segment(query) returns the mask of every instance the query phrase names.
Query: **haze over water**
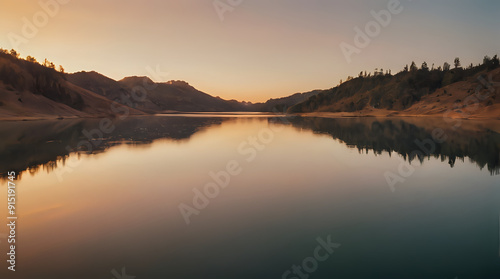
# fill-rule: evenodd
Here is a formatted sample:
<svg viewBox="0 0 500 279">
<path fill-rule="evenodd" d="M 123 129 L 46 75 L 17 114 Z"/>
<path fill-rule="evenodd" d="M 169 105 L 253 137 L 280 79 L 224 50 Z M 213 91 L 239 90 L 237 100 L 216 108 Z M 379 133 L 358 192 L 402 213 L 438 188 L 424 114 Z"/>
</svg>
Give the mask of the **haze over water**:
<svg viewBox="0 0 500 279">
<path fill-rule="evenodd" d="M 8 166 L 1 166 L 0 173 L 4 174 L 14 165 L 17 171 L 27 169 L 18 180 L 18 249 L 19 271 L 7 278 L 110 278 L 112 269 L 140 278 L 281 278 L 285 272 L 314 254 L 318 238 L 330 239 L 340 246 L 309 275 L 314 278 L 497 278 L 500 273 L 500 186 L 500 138 L 498 126 L 466 120 L 458 130 L 439 119 L 401 119 L 351 118 L 347 119 L 246 117 L 198 117 L 141 117 L 115 122 L 116 130 L 100 139 L 101 143 L 89 154 L 67 153 L 65 146 L 75 147 L 83 137 L 81 131 L 96 128 L 99 120 L 74 120 L 0 123 L 0 131 L 9 130 L 11 136 L 0 139 L 0 154 Z M 208 173 L 222 171 L 235 160 L 242 170 L 196 215 L 192 215 L 188 226 L 179 210 L 179 204 L 193 205 L 194 189 L 200 190 L 214 179 Z M 418 148 L 413 142 L 430 138 L 431 130 L 441 127 L 449 137 L 445 142 L 437 144 L 432 157 L 412 158 L 413 173 L 391 187 L 386 178 L 386 173 L 400 174 L 400 165 L 408 166 L 408 154 Z M 6 199 L 6 181 L 1 181 L 0 198 Z M 7 249 L 5 240 L 0 238 L 2 251 Z M 259 145 L 252 145 L 249 138 L 256 138 Z M 2 278 L 6 275 L 6 267 L 0 270 Z M 0 208 L 0 214 L 7 215 L 5 208 Z M 5 263 L 6 257 L 3 253 L 0 259 Z"/>
</svg>

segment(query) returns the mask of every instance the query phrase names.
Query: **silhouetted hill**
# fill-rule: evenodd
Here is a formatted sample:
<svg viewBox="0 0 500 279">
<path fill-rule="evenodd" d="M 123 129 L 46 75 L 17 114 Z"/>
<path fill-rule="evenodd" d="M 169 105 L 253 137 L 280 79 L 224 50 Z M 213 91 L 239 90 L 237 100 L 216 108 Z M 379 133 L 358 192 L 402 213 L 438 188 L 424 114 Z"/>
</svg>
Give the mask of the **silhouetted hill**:
<svg viewBox="0 0 500 279">
<path fill-rule="evenodd" d="M 147 77 L 132 76 L 116 81 L 95 72 L 79 72 L 72 74 L 68 74 L 67 79 L 74 84 L 122 104 L 132 106 L 137 109 L 150 113 L 158 113 L 166 111 L 210 112 L 251 111 L 270 112 L 274 110 L 281 111 L 285 110 L 289 107 L 301 102 L 314 95 L 320 92 L 319 90 L 305 93 L 298 93 L 287 97 L 276 99 L 271 99 L 264 103 L 258 103 L 254 104 L 245 102 L 239 102 L 235 100 L 225 100 L 218 97 L 214 97 L 210 95 L 198 90 L 184 81 L 172 81 L 161 83 L 156 83 Z M 145 97 L 138 101 L 134 101 L 134 88 L 135 90 L 135 96 L 142 96 L 141 93 L 146 92 Z"/>
<path fill-rule="evenodd" d="M 22 60 L 17 52 L 0 49 L 0 117 L 4 118 L 21 117 L 43 117 L 76 116 L 81 117 L 111 115 L 122 112 L 123 109 L 111 109 L 113 101 L 133 109 L 128 111 L 132 114 L 151 114 L 178 111 L 183 112 L 217 112 L 258 111 L 262 112 L 283 111 L 296 104 L 320 92 L 316 91 L 295 94 L 284 98 L 271 99 L 264 103 L 241 102 L 234 100 L 226 100 L 212 96 L 195 88 L 184 81 L 173 81 L 156 83 L 147 77 L 131 76 L 118 81 L 112 79 L 94 71 L 68 74 L 55 70 L 55 65 L 47 61 L 42 65 L 30 56 Z"/>
<path fill-rule="evenodd" d="M 16 117 L 33 116 L 38 117 L 57 116 L 108 116 L 114 114 L 111 108 L 112 101 L 92 92 L 74 85 L 67 81 L 65 74 L 59 72 L 52 68 L 43 66 L 33 61 L 27 61 L 0 50 L 0 117 Z M 131 110 L 131 114 L 141 114 L 142 112 Z"/>
<path fill-rule="evenodd" d="M 441 113 L 450 110 L 454 111 L 459 114 L 464 111 L 464 105 L 480 106 L 473 113 L 482 113 L 487 110 L 500 118 L 500 102 L 498 86 L 484 84 L 486 80 L 493 84 L 500 81 L 499 61 L 496 55 L 493 59 L 485 58 L 483 64 L 465 69 L 459 67 L 452 69 L 440 70 L 442 69 L 429 70 L 425 64 L 421 69 L 417 69 L 414 65 L 394 75 L 388 73 L 378 72 L 373 76 L 360 73 L 359 77 L 352 78 L 336 87 L 326 90 L 290 108 L 288 112 L 297 113 L 322 112 L 353 112 L 362 111 L 366 113 L 375 110 L 386 110 L 396 112 L 404 112 L 416 115 Z M 474 104 L 464 104 L 464 100 L 470 96 L 469 100 L 473 99 L 475 95 L 480 96 Z M 487 95 L 486 91 L 492 91 Z"/>
<path fill-rule="evenodd" d="M 230 101 L 211 96 L 194 88 L 187 83 L 182 81 L 172 81 L 164 83 L 156 83 L 147 77 L 139 77 L 137 76 L 127 77 L 119 81 L 116 81 L 95 72 L 80 72 L 67 75 L 68 80 L 81 87 L 117 102 L 150 113 L 159 113 L 167 111 L 217 112 L 224 111 L 241 111 L 246 109 L 242 103 L 235 101 Z"/>
<path fill-rule="evenodd" d="M 114 80 L 96 72 L 80 72 L 69 75 L 55 69 L 55 65 L 46 61 L 41 65 L 31 57 L 22 60 L 15 51 L 8 52 L 0 48 L 0 118 L 76 116 L 80 117 L 99 116 L 112 116 L 125 110 L 132 114 L 153 114 L 177 111 L 182 112 L 220 112 L 253 111 L 260 112 L 287 111 L 291 113 L 301 113 L 336 112 L 349 113 L 353 116 L 366 115 L 433 115 L 446 113 L 450 117 L 475 117 L 500 118 L 500 102 L 498 86 L 500 79 L 499 61 L 497 56 L 490 58 L 486 57 L 481 65 L 461 68 L 458 63 L 453 70 L 447 64 L 441 69 L 429 69 L 425 62 L 419 70 L 414 64 L 395 75 L 378 71 L 373 75 L 361 72 L 357 78 L 352 78 L 336 87 L 326 90 L 316 90 L 304 93 L 297 93 L 287 97 L 271 99 L 264 103 L 252 103 L 221 99 L 198 90 L 184 81 L 173 81 L 157 83 L 146 77 L 127 77 L 119 81 Z M 113 107 L 113 101 L 121 104 L 123 109 Z"/>
<path fill-rule="evenodd" d="M 272 99 L 269 100 L 264 103 L 258 103 L 250 105 L 254 111 L 269 112 L 277 111 L 282 112 L 295 105 L 307 100 L 309 98 L 318 94 L 322 92 L 322 90 L 315 90 L 309 92 L 301 93 L 297 93 L 287 97 Z"/>
<path fill-rule="evenodd" d="M 235 101 L 230 101 L 215 97 L 198 90 L 191 86 L 186 82 L 182 81 L 171 81 L 163 83 L 153 83 L 148 77 L 127 77 L 118 82 L 131 90 L 137 87 L 142 87 L 147 88 L 148 84 L 147 95 L 146 100 L 150 101 L 159 108 L 159 111 L 167 111 L 171 110 L 178 111 L 207 112 L 236 111 L 242 111 L 246 109 L 242 103 Z"/>
<path fill-rule="evenodd" d="M 151 113 L 160 111 L 160 107 L 154 104 L 148 99 L 140 99 L 140 103 L 136 99 L 132 98 L 132 90 L 125 84 L 123 84 L 96 72 L 92 71 L 93 72 L 79 72 L 66 75 L 68 80 L 72 83 L 80 87 L 98 94 L 110 100 L 132 107 L 139 109 L 142 111 Z"/>
</svg>

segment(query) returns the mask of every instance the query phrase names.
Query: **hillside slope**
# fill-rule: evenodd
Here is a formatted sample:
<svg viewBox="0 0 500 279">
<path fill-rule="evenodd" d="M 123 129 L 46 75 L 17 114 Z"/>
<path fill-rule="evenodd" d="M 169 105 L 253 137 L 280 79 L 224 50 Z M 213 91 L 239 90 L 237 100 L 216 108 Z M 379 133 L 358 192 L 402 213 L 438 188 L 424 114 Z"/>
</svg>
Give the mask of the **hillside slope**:
<svg viewBox="0 0 500 279">
<path fill-rule="evenodd" d="M 42 65 L 17 58 L 4 52 L 0 52 L 0 117 L 4 118 L 21 117 L 62 117 L 75 116 L 79 117 L 102 116 L 111 116 L 115 115 L 112 109 L 112 101 L 99 95 L 81 88 L 70 83 L 66 79 L 64 74 Z M 141 112 L 130 108 L 130 114 L 144 114 Z"/>
<path fill-rule="evenodd" d="M 104 97 L 149 113 L 158 113 L 166 111 L 196 111 L 205 112 L 228 111 L 237 111 L 246 110 L 245 104 L 235 101 L 230 101 L 215 97 L 200 91 L 189 85 L 188 83 L 180 81 L 172 81 L 164 83 L 156 83 L 146 77 L 127 77 L 119 81 L 116 81 L 95 72 L 80 72 L 67 75 L 67 79 L 74 84 L 78 86 L 94 92 Z"/>
<path fill-rule="evenodd" d="M 347 113 L 351 115 L 383 114 L 394 115 L 432 115 L 445 113 L 451 117 L 475 116 L 486 117 L 500 117 L 500 70 L 497 59 L 496 62 L 466 69 L 459 68 L 445 71 L 423 69 L 401 72 L 395 75 L 383 74 L 368 77 L 362 76 L 346 82 L 336 87 L 322 92 L 292 107 L 288 111 L 292 113 L 309 113 L 314 112 Z"/>
<path fill-rule="evenodd" d="M 274 99 L 270 99 L 264 103 L 257 103 L 250 106 L 254 111 L 271 112 L 275 111 L 280 112 L 286 111 L 289 108 L 295 105 L 305 101 L 311 97 L 316 95 L 322 92 L 322 90 L 313 90 L 313 91 L 301 93 L 296 93 L 292 95 L 285 97 Z"/>
</svg>

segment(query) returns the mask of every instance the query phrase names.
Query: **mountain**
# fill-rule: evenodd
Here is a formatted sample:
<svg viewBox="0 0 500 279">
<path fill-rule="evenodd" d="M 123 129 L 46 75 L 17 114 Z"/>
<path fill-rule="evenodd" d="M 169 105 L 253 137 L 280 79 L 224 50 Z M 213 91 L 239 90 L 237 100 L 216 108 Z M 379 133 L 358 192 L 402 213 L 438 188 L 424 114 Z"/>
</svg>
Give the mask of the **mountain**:
<svg viewBox="0 0 500 279">
<path fill-rule="evenodd" d="M 238 111 L 247 110 L 246 106 L 242 103 L 232 100 L 230 101 L 215 97 L 200 91 L 183 81 L 171 81 L 163 83 L 156 83 L 146 77 L 136 77 L 138 76 L 127 77 L 118 81 L 113 80 L 95 72 L 80 72 L 67 75 L 67 79 L 72 83 L 87 90 L 94 92 L 104 97 L 149 113 L 159 113 L 167 111 L 215 112 L 228 111 Z"/>
<path fill-rule="evenodd" d="M 290 108 L 287 112 L 294 113 L 326 113 L 351 113 L 343 115 L 436 115 L 445 113 L 452 117 L 467 117 L 471 116 L 500 118 L 500 93 L 499 89 L 500 73 L 498 57 L 491 59 L 485 58 L 483 64 L 465 69 L 458 67 L 454 69 L 440 70 L 430 70 L 425 67 L 417 70 L 415 66 L 410 70 L 405 70 L 395 75 L 378 73 L 374 76 L 361 75 L 357 78 L 351 79 L 336 87 L 326 90 Z"/>
<path fill-rule="evenodd" d="M 16 51 L 0 49 L 0 119 L 54 118 L 77 117 L 92 117 L 115 116 L 126 111 L 133 115 L 153 114 L 171 112 L 232 112 L 243 111 L 263 112 L 284 111 L 290 107 L 322 92 L 318 90 L 304 93 L 297 93 L 290 96 L 276 99 L 271 99 L 264 103 L 241 102 L 234 100 L 226 100 L 212 96 L 195 88 L 184 81 L 173 81 L 157 83 L 146 77 L 131 76 L 118 81 L 114 80 L 94 71 L 68 74 L 55 70 L 55 64 L 45 61 L 43 66 L 32 57 L 21 59 Z"/>
<path fill-rule="evenodd" d="M 239 111 L 246 110 L 243 104 L 234 100 L 225 100 L 218 97 L 214 97 L 208 94 L 198 90 L 187 83 L 183 81 L 172 81 L 161 83 L 155 83 L 146 77 L 128 77 L 118 81 L 122 84 L 128 86 L 128 88 L 138 88 L 150 86 L 150 89 L 147 89 L 147 98 L 160 108 L 161 111 L 171 111 L 208 112 Z"/>
<path fill-rule="evenodd" d="M 44 118 L 77 117 L 113 117 L 126 111 L 133 115 L 140 115 L 173 112 L 227 112 L 246 111 L 263 112 L 286 111 L 290 113 L 336 113 L 336 116 L 358 116 L 369 115 L 390 116 L 443 115 L 462 118 L 474 117 L 493 118 L 500 118 L 500 98 L 499 94 L 500 68 L 498 56 L 484 58 L 483 63 L 477 66 L 472 65 L 465 69 L 458 65 L 452 70 L 447 66 L 430 70 L 424 62 L 420 70 L 414 65 L 394 75 L 377 71 L 373 76 L 361 73 L 358 78 L 352 78 L 336 87 L 325 90 L 317 90 L 269 100 L 263 103 L 240 102 L 235 100 L 226 100 L 212 96 L 195 88 L 184 81 L 154 82 L 146 77 L 131 76 L 117 81 L 96 72 L 80 72 L 68 74 L 55 70 L 53 64 L 46 61 L 41 65 L 31 57 L 22 60 L 16 52 L 0 49 L 0 118 L 25 118 L 29 117 Z"/>
<path fill-rule="evenodd" d="M 94 117 L 111 116 L 115 115 L 112 108 L 112 101 L 100 95 L 77 86 L 67 81 L 65 74 L 58 72 L 52 68 L 46 67 L 34 62 L 24 60 L 0 50 L 0 117 L 9 118 L 18 117 L 22 118 L 29 117 L 66 117 L 70 116 L 87 117 Z M 144 114 L 144 113 L 133 109 L 129 109 L 130 114 Z M 115 106 L 118 108 L 124 106 Z"/>
<path fill-rule="evenodd" d="M 277 111 L 282 112 L 295 105 L 305 101 L 311 97 L 316 95 L 322 92 L 322 90 L 313 90 L 313 91 L 302 93 L 296 93 L 287 97 L 278 98 L 269 100 L 264 103 L 260 103 L 252 104 L 251 106 L 254 111 L 269 112 Z"/>
<path fill-rule="evenodd" d="M 128 105 L 145 112 L 152 113 L 159 113 L 167 111 L 206 112 L 256 111 L 261 112 L 283 111 L 294 105 L 303 101 L 314 95 L 320 93 L 320 90 L 303 93 L 297 93 L 290 96 L 276 99 L 271 99 L 264 103 L 257 103 L 239 102 L 235 100 L 225 100 L 218 97 L 214 97 L 208 94 L 198 90 L 184 81 L 172 81 L 160 83 L 156 83 L 147 77 L 132 76 L 116 81 L 95 72 L 79 72 L 67 75 L 67 80 L 78 86 L 101 95 L 111 100 L 115 100 L 121 104 Z M 145 98 L 141 97 L 141 92 L 145 92 Z M 141 100 L 139 101 L 133 101 L 134 97 Z"/>
<path fill-rule="evenodd" d="M 123 85 L 116 81 L 94 71 L 90 72 L 80 72 L 66 75 L 68 81 L 80 87 L 104 97 L 110 100 L 117 101 L 118 103 L 125 104 L 127 99 L 132 102 L 127 106 L 134 107 L 132 106 L 138 107 L 139 103 L 134 101 L 132 97 L 131 89 L 124 85 Z M 158 111 L 161 109 L 158 107 L 149 100 L 141 100 L 140 106 L 144 112 L 149 112 Z"/>
</svg>

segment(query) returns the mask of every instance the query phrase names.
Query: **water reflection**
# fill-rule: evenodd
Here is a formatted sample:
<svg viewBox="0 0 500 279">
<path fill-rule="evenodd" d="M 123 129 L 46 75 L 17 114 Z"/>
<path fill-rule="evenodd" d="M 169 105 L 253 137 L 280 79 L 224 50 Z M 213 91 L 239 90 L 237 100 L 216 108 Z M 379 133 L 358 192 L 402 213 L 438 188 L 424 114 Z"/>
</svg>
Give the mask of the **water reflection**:
<svg viewBox="0 0 500 279">
<path fill-rule="evenodd" d="M 354 118 L 333 119 L 319 118 L 293 118 L 291 121 L 295 127 L 311 130 L 317 133 L 330 134 L 333 138 L 341 141 L 353 148 L 357 148 L 360 152 L 372 150 L 377 154 L 397 152 L 409 161 L 417 159 L 423 164 L 425 157 L 433 156 L 447 162 L 453 168 L 457 159 L 463 160 L 468 158 L 482 169 L 486 166 L 490 173 L 496 175 L 500 174 L 500 136 L 498 122 L 486 123 L 479 121 L 464 121 L 461 128 L 455 128 L 455 122 L 451 123 L 443 119 L 396 119 Z"/>
<path fill-rule="evenodd" d="M 311 278 L 498 278 L 500 267 L 498 253 L 500 197 L 499 178 L 479 169 L 476 164 L 495 169 L 499 166 L 486 151 L 471 151 L 474 142 L 498 155 L 498 129 L 492 124 L 468 122 L 455 131 L 437 120 L 393 119 L 330 119 L 308 118 L 275 119 L 261 118 L 135 118 L 116 123 L 116 131 L 103 138 L 100 147 L 79 159 L 80 164 L 59 181 L 54 174 L 62 169 L 59 165 L 54 173 L 34 172 L 18 181 L 19 246 L 17 251 L 19 258 L 18 272 L 11 274 L 5 267 L 6 253 L 0 254 L 4 267 L 0 271 L 0 278 L 112 278 L 111 270 L 126 267 L 127 274 L 139 278 L 283 278 L 283 273 L 314 254 L 318 236 L 324 239 L 331 235 L 332 241 L 341 245 L 328 260 L 320 263 Z M 78 154 L 67 154 L 66 145 L 75 146 L 82 138 L 82 131 L 98 128 L 98 120 L 81 121 L 2 123 L 2 131 L 13 130 L 12 136 L 1 143 L 3 155 L 9 147 L 18 147 L 20 158 L 10 157 L 21 168 L 28 168 L 23 159 L 35 164 L 52 162 L 56 157 L 67 156 L 70 163 Z M 400 163 L 398 156 L 389 157 L 385 152 L 409 153 L 415 138 L 424 139 L 438 126 L 450 135 L 449 142 L 438 145 L 436 153 L 447 157 L 444 163 L 432 157 L 421 165 L 415 164 L 416 172 L 392 193 L 383 174 L 387 171 L 395 171 Z M 237 160 L 243 171 L 233 178 L 187 226 L 179 210 L 179 203 L 192 203 L 194 192 L 213 180 L 209 173 L 224 170 L 229 160 Z M 238 145 L 268 128 L 279 128 L 251 162 L 238 151 Z M 452 168 L 447 164 L 452 154 L 457 158 L 474 158 L 476 163 L 456 162 Z M 7 216 L 7 206 L 0 206 L 0 216 Z M 6 251 L 7 243 L 0 238 L 0 251 Z M 0 200 L 7 201 L 7 191 L 0 191 Z M 36 154 L 48 150 L 54 154 Z"/>
<path fill-rule="evenodd" d="M 5 177 L 8 171 L 14 171 L 21 175 L 25 171 L 33 174 L 40 170 L 52 171 L 60 164 L 64 164 L 67 157 L 70 153 L 78 150 L 89 153 L 85 145 L 80 145 L 81 141 L 93 143 L 90 153 L 95 154 L 104 152 L 113 146 L 123 144 L 135 145 L 150 144 L 155 140 L 164 138 L 179 141 L 188 140 L 191 136 L 207 127 L 221 124 L 225 118 L 157 117 L 132 117 L 122 121 L 114 120 L 112 125 L 116 128 L 110 133 L 98 133 L 94 132 L 100 130 L 99 119 L 55 120 L 13 122 L 0 122 L 0 159 L 0 177 Z M 91 136 L 86 136 L 84 131 L 88 131 Z"/>
<path fill-rule="evenodd" d="M 113 146 L 121 144 L 136 145 L 149 144 L 158 139 L 169 139 L 177 141 L 187 140 L 197 132 L 235 119 L 228 117 L 205 117 L 198 115 L 187 117 L 177 115 L 173 117 L 142 117 L 130 118 L 123 121 L 116 120 L 112 123 L 116 128 L 110 133 L 91 133 L 99 129 L 99 119 L 48 121 L 12 122 L 0 122 L 0 174 L 0 178 L 5 177 L 7 172 L 13 170 L 21 174 L 26 171 L 33 174 L 40 170 L 50 171 L 65 163 L 65 158 L 80 147 L 80 152 L 96 154 L 104 152 Z M 266 120 L 281 125 L 289 123 L 297 128 L 315 133 L 331 135 L 333 139 L 339 140 L 351 148 L 356 148 L 361 152 L 371 150 L 376 154 L 397 152 L 410 162 L 416 159 L 423 163 L 426 157 L 434 156 L 453 167 L 457 159 L 462 160 L 468 158 L 482 169 L 486 166 L 492 175 L 498 175 L 500 171 L 500 134 L 497 122 L 487 123 L 476 121 L 466 121 L 459 129 L 442 119 L 410 119 L 343 118 L 339 119 L 290 117 L 283 121 L 275 117 Z M 83 145 L 78 145 L 82 141 L 88 141 L 93 144 L 90 151 Z M 441 142 L 434 140 L 436 129 L 445 140 Z M 85 135 L 84 131 L 89 131 L 91 140 Z M 430 141 L 434 142 L 432 148 L 427 145 Z M 422 146 L 428 148 L 422 151 Z"/>
</svg>

